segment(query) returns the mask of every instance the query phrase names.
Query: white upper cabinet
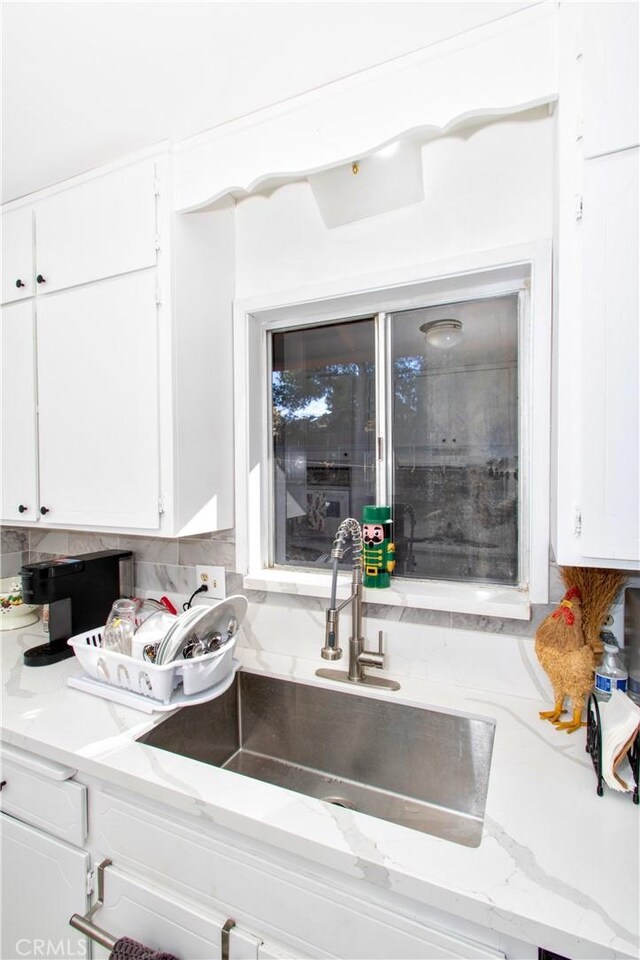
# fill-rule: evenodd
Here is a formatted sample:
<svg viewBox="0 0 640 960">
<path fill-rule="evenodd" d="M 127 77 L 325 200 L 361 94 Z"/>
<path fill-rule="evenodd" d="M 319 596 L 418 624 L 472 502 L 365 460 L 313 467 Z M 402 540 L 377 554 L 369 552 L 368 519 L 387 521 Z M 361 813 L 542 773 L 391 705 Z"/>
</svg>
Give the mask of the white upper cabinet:
<svg viewBox="0 0 640 960">
<path fill-rule="evenodd" d="M 35 291 L 33 209 L 29 204 L 2 214 L 2 303 L 25 299 L 33 295 Z"/>
<path fill-rule="evenodd" d="M 157 254 L 155 162 L 151 159 L 91 179 L 54 194 L 36 204 L 36 273 L 38 293 L 45 293 L 156 265 Z"/>
<path fill-rule="evenodd" d="M 638 178 L 640 154 L 638 138 L 638 10 L 636 4 L 618 3 L 560 4 L 560 108 L 558 118 L 558 231 L 555 244 L 557 276 L 555 287 L 556 361 L 555 417 L 556 421 L 555 558 L 558 564 L 636 570 L 640 564 L 640 482 L 639 217 Z M 579 137 L 581 119 L 585 137 Z"/>
<path fill-rule="evenodd" d="M 640 249 L 638 229 L 640 149 L 636 148 L 587 161 L 584 174 L 583 273 L 582 405 L 585 434 L 582 449 L 582 548 L 587 556 L 640 562 L 640 498 L 639 441 L 640 425 L 639 274 Z"/>
<path fill-rule="evenodd" d="M 28 300 L 3 307 L 0 321 L 3 365 L 1 385 L 1 482 L 0 495 L 1 515 L 4 520 L 34 520 L 37 516 L 37 493 L 36 414 L 34 301 Z"/>
<path fill-rule="evenodd" d="M 583 58 L 584 138 L 583 143 L 584 157 L 588 158 L 636 146 L 640 143 L 640 85 L 638 51 L 639 23 L 639 5 L 632 2 L 596 2 L 582 4 L 584 11 L 584 37 Z"/>
<path fill-rule="evenodd" d="M 40 510 L 49 523 L 157 529 L 160 523 L 158 333 L 155 272 L 144 270 L 44 297 L 37 305 L 40 486 Z"/>
<path fill-rule="evenodd" d="M 10 269 L 7 295 L 14 300 L 16 274 L 31 275 L 28 300 L 6 306 L 3 321 L 2 519 L 20 524 L 115 531 L 173 537 L 233 527 L 232 307 L 234 291 L 234 202 L 220 203 L 215 209 L 192 215 L 174 215 L 169 158 L 161 152 L 98 172 L 9 205 L 2 213 L 11 264 L 18 263 L 20 247 L 33 251 L 33 221 L 37 262 Z"/>
</svg>

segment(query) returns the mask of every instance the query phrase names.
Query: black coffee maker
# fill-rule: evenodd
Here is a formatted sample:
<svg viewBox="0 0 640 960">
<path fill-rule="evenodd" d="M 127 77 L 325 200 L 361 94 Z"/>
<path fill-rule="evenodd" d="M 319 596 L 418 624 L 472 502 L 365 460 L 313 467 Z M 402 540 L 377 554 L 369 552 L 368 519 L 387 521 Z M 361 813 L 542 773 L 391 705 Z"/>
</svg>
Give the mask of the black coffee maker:
<svg viewBox="0 0 640 960">
<path fill-rule="evenodd" d="M 23 603 L 48 605 L 48 642 L 28 649 L 24 654 L 24 663 L 29 666 L 40 666 L 54 663 L 74 655 L 73 649 L 66 644 L 70 637 L 104 624 L 115 599 L 132 595 L 132 551 L 108 550 L 25 565 L 21 568 Z"/>
</svg>

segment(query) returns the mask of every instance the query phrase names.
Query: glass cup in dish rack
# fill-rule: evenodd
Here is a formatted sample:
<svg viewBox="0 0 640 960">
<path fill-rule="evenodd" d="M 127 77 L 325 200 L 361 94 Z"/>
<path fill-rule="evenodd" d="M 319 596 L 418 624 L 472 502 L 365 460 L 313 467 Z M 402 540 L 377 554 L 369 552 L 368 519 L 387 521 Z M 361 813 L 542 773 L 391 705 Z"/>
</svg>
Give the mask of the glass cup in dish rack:
<svg viewBox="0 0 640 960">
<path fill-rule="evenodd" d="M 102 648 L 130 656 L 132 651 L 132 640 L 137 628 L 137 622 L 138 600 L 122 598 L 117 600 L 113 604 L 102 635 Z"/>
</svg>

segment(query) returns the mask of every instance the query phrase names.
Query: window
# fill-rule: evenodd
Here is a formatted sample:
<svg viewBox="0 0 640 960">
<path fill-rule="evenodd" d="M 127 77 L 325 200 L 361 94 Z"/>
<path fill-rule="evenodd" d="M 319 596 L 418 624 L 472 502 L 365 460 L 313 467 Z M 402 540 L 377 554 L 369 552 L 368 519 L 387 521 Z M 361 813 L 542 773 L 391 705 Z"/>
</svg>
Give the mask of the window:
<svg viewBox="0 0 640 960">
<path fill-rule="evenodd" d="M 375 332 L 373 319 L 308 327 L 272 334 L 271 402 L 273 435 L 274 557 L 276 563 L 306 565 L 325 562 L 340 521 L 349 515 L 359 517 L 364 505 L 376 501 L 376 457 Z"/>
<path fill-rule="evenodd" d="M 365 503 L 392 504 L 398 565 L 391 587 L 367 598 L 378 603 L 527 619 L 531 603 L 547 603 L 550 511 L 550 451 L 551 295 L 550 244 L 539 242 L 434 265 L 431 275 L 407 269 L 378 290 L 350 281 L 287 296 L 270 295 L 235 305 L 237 564 L 247 587 L 325 598 L 329 579 L 328 557 L 339 520 L 348 515 L 359 517 Z M 436 321 L 453 321 L 459 340 L 447 348 L 451 336 Z"/>
<path fill-rule="evenodd" d="M 363 505 L 377 503 L 378 489 L 388 487 L 384 500 L 393 504 L 398 577 L 518 584 L 518 294 L 513 294 L 390 313 L 363 319 L 274 331 L 271 335 L 271 409 L 273 433 L 274 563 L 304 566 L 326 563 L 338 524 L 346 516 L 360 517 Z"/>
</svg>

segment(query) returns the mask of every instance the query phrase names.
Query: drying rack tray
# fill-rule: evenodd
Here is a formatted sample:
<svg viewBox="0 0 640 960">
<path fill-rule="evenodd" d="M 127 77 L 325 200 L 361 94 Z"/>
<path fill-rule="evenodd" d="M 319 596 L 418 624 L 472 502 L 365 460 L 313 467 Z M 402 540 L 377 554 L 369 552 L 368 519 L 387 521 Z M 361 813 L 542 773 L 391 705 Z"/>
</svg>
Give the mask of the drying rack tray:
<svg viewBox="0 0 640 960">
<path fill-rule="evenodd" d="M 201 704 L 217 698 L 226 692 L 234 682 L 235 675 L 241 665 L 239 661 L 234 658 L 231 670 L 224 680 L 199 694 L 193 694 L 188 696 L 179 688 L 175 690 L 168 703 L 164 703 L 142 695 L 115 686 L 111 686 L 82 673 L 70 676 L 67 683 L 70 688 L 77 689 L 95 696 L 130 707 L 148 714 L 159 712 L 169 712 L 179 708 Z"/>
</svg>

